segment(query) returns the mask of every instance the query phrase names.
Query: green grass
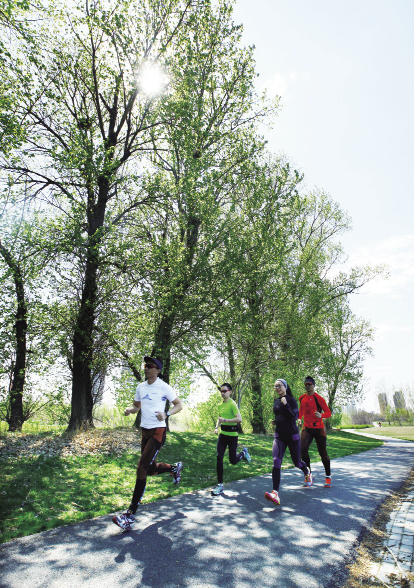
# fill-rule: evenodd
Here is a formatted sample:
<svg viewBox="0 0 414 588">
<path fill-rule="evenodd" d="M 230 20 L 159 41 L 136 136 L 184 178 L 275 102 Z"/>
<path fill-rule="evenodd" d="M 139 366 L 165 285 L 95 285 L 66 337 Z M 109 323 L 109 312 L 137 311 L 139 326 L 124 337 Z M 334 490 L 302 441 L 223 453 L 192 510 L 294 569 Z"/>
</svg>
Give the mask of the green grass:
<svg viewBox="0 0 414 588">
<path fill-rule="evenodd" d="M 28 420 L 23 425 L 23 434 L 32 434 L 49 433 L 58 434 L 63 433 L 67 426 L 53 424 L 47 423 L 43 423 L 39 421 L 33 420 Z M 8 432 L 9 424 L 4 421 L 0 421 L 0 435 L 3 436 L 12 434 Z"/>
<path fill-rule="evenodd" d="M 338 428 L 342 430 L 343 429 L 356 429 L 354 430 L 362 429 L 371 428 L 371 425 L 365 424 L 355 424 L 357 425 L 352 424 L 350 425 L 342 425 L 339 427 Z"/>
<path fill-rule="evenodd" d="M 403 440 L 414 441 L 414 426 L 391 426 L 388 425 L 380 427 L 370 427 L 362 432 L 369 434 L 373 434 L 398 438 Z"/>
<path fill-rule="evenodd" d="M 120 457 L 111 455 L 90 455 L 79 457 L 53 457 L 35 456 L 28 458 L 7 458 L 0 461 L 2 475 L 0 491 L 0 541 L 5 542 L 12 539 L 110 513 L 128 506 L 135 481 L 135 472 L 138 456 L 134 453 L 127 453 Z M 158 460 L 169 463 L 182 460 L 185 464 L 181 485 L 174 486 L 169 475 L 149 477 L 144 501 L 149 502 L 179 494 L 213 486 L 216 482 L 216 463 L 215 450 L 217 437 L 212 434 L 170 432 Z M 272 465 L 272 436 L 246 434 L 239 437 L 240 444 L 247 446 L 252 456 L 252 463 L 241 462 L 236 466 L 230 466 L 225 458 L 225 482 L 270 473 Z M 382 445 L 380 441 L 334 430 L 328 437 L 328 449 L 331 459 L 367 450 Z M 310 453 L 312 461 L 320 461 L 313 442 Z M 284 467 L 290 466 L 290 459 L 286 454 Z"/>
</svg>

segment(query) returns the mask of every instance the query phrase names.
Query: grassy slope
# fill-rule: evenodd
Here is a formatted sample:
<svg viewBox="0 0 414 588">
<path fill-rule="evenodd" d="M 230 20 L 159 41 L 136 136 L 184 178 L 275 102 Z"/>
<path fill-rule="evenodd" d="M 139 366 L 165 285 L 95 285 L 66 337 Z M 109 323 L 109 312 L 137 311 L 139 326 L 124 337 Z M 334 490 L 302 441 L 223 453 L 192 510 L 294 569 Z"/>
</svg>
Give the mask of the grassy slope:
<svg viewBox="0 0 414 588">
<path fill-rule="evenodd" d="M 126 453 L 121 456 L 106 454 L 64 457 L 51 457 L 39 456 L 1 459 L 0 466 L 2 472 L 0 492 L 0 542 L 4 541 L 109 513 L 127 507 L 134 485 L 137 453 Z M 179 460 L 185 463 L 181 485 L 173 486 L 170 475 L 149 478 L 144 502 L 150 502 L 171 496 L 212 486 L 216 483 L 215 464 L 215 451 L 216 437 L 212 434 L 182 433 L 170 433 L 157 461 L 172 463 Z M 240 437 L 240 443 L 247 446 L 252 456 L 252 463 L 241 462 L 236 466 L 230 466 L 225 457 L 225 482 L 270 473 L 272 465 L 272 435 L 262 436 L 247 434 Z M 335 430 L 328 436 L 328 450 L 331 458 L 357 453 L 381 445 L 379 441 Z M 311 447 L 311 459 L 318 462 L 315 443 Z M 289 456 L 286 454 L 284 467 L 291 466 Z"/>
<path fill-rule="evenodd" d="M 361 430 L 362 433 L 372 434 L 384 436 L 388 436 L 410 441 L 414 441 L 414 426 L 390 426 L 386 426 L 378 427 L 372 427 Z"/>
</svg>

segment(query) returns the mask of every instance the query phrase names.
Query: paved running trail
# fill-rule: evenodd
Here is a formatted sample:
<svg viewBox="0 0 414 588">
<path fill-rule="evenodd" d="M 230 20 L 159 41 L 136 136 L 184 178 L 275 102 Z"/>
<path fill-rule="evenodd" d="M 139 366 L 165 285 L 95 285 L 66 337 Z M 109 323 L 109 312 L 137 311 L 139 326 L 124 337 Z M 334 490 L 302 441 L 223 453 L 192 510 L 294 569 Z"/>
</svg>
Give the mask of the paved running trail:
<svg viewBox="0 0 414 588">
<path fill-rule="evenodd" d="M 303 474 L 298 470 L 283 471 L 280 492 L 282 503 L 278 508 L 264 499 L 264 492 L 271 489 L 271 475 L 261 476 L 225 485 L 225 495 L 212 498 L 208 490 L 186 494 L 139 507 L 136 525 L 131 533 L 124 533 L 112 523 L 110 515 L 16 540 L 0 546 L 0 584 L 1 588 L 91 588 L 183 587 L 194 588 L 332 588 L 339 585 L 344 577 L 344 566 L 360 533 L 369 522 L 378 506 L 391 491 L 397 489 L 408 475 L 414 463 L 414 443 L 387 439 L 384 446 L 362 453 L 332 460 L 332 489 L 323 488 L 324 474 L 321 463 L 314 466 L 315 482 L 311 488 L 302 488 Z"/>
</svg>

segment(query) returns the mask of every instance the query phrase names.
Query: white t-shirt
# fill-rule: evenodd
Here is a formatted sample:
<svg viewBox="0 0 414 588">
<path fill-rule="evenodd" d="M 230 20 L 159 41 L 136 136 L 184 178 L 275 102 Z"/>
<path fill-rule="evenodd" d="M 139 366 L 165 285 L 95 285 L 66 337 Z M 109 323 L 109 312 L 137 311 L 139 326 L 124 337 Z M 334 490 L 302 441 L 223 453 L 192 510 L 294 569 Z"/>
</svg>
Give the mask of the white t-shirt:
<svg viewBox="0 0 414 588">
<path fill-rule="evenodd" d="M 147 380 L 136 387 L 135 401 L 141 401 L 141 428 L 150 429 L 160 427 L 166 427 L 166 424 L 164 420 L 161 421 L 157 419 L 156 412 L 165 412 L 165 405 L 167 398 L 171 403 L 177 396 L 172 387 L 159 378 L 152 384 L 149 384 Z"/>
</svg>

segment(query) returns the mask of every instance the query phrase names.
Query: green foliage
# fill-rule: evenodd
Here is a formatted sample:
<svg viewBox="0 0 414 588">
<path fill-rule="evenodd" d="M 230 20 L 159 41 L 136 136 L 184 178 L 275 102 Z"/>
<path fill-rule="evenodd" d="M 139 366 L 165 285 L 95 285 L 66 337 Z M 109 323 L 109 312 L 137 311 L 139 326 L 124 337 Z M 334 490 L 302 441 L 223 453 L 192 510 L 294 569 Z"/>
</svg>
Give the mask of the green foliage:
<svg viewBox="0 0 414 588">
<path fill-rule="evenodd" d="M 94 422 L 96 427 L 101 428 L 131 427 L 131 417 L 126 417 L 124 414 L 124 408 L 121 408 L 110 406 L 103 404 L 99 404 L 94 406 Z M 134 394 L 132 398 L 127 406 L 130 407 L 132 404 Z"/>
<path fill-rule="evenodd" d="M 44 392 L 41 397 L 43 403 L 42 408 L 40 413 L 40 417 L 44 423 L 48 423 L 60 426 L 67 426 L 70 415 L 70 404 L 68 396 L 68 387 L 63 383 L 60 384 L 56 383 L 51 390 Z"/>
<path fill-rule="evenodd" d="M 218 391 L 215 391 L 210 394 L 207 400 L 198 404 L 194 409 L 195 418 L 192 424 L 192 430 L 201 433 L 214 431 L 217 422 L 218 414 L 218 407 L 222 400 L 221 396 Z"/>
<path fill-rule="evenodd" d="M 0 235 L 21 266 L 28 303 L 28 375 L 36 384 L 36 399 L 42 397 L 50 405 L 45 418 L 64 423 L 68 408 L 60 383 L 51 389 L 38 384 L 51 365 L 65 363 L 66 377 L 72 377 L 70 428 L 91 424 L 93 411 L 92 382 L 98 375 L 112 374 L 118 380 L 115 393 L 119 413 L 132 402 L 143 355 L 156 354 L 164 359 L 166 377 L 184 400 L 197 385 L 200 375 L 208 375 L 213 383 L 231 380 L 246 430 L 266 432 L 272 416 L 274 378 L 285 377 L 298 397 L 306 373 L 313 373 L 333 408 L 360 391 L 363 359 L 370 352 L 371 326 L 349 312 L 348 297 L 380 270 L 356 267 L 346 274 L 338 269 L 345 256 L 337 239 L 351 225 L 348 216 L 322 189 L 304 193 L 301 174 L 285 159 L 267 154 L 258 123 L 270 123 L 279 105 L 256 95 L 253 48 L 243 46 L 241 26 L 233 22 L 232 1 L 208 2 L 146 0 L 104 5 L 65 1 L 36 5 L 3 0 L 1 25 L 13 31 L 13 40 L 0 46 L 0 189 L 9 212 L 1 218 Z M 16 309 L 10 270 L 0 263 L 0 283 L 4 294 L 0 307 L 5 320 L 0 328 L 0 368 L 7 379 L 13 358 L 13 317 Z M 167 91 L 156 97 L 147 95 L 140 74 L 142 66 L 157 62 L 169 73 Z M 196 430 L 208 430 L 214 409 L 212 398 L 197 408 Z M 24 27 L 18 27 L 15 15 L 28 12 Z"/>
<path fill-rule="evenodd" d="M 136 388 L 139 383 L 131 374 L 129 371 L 124 369 L 119 375 L 116 380 L 116 386 L 113 392 L 114 397 L 117 409 L 121 412 L 128 408 L 132 406 L 135 395 Z"/>
<path fill-rule="evenodd" d="M 30 385 L 26 386 L 23 403 L 24 431 L 27 433 L 30 428 L 26 421 L 33 421 L 46 427 L 51 425 L 62 426 L 67 426 L 70 413 L 70 404 L 68 401 L 67 390 L 64 386 L 60 387 L 57 383 L 51 391 L 34 392 Z M 5 391 L 0 391 L 0 420 L 8 421 L 7 417 L 10 413 L 10 403 L 9 394 Z"/>
<path fill-rule="evenodd" d="M 343 420 L 343 415 L 342 411 L 340 407 L 336 408 L 332 411 L 332 416 L 328 419 L 325 420 L 326 425 L 328 429 L 337 428 L 342 424 Z"/>
</svg>

